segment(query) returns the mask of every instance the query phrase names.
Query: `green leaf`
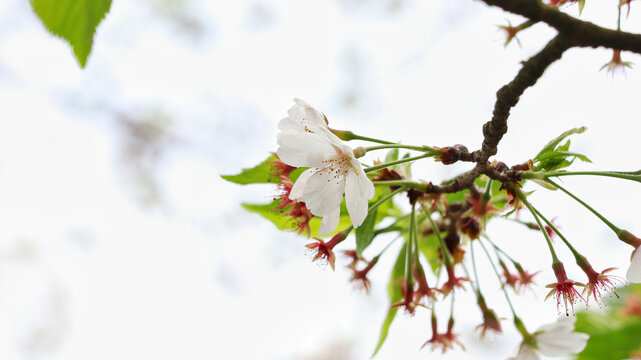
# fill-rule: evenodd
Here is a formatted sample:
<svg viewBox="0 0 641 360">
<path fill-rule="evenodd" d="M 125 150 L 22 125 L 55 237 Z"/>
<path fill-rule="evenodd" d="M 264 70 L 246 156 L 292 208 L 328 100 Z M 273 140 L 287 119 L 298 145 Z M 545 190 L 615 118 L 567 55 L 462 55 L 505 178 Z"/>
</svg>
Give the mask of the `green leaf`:
<svg viewBox="0 0 641 360">
<path fill-rule="evenodd" d="M 565 151 L 555 151 L 551 152 L 548 152 L 544 154 L 543 154 L 538 158 L 541 160 L 556 159 L 561 158 L 565 159 L 567 157 L 575 157 L 585 162 L 589 162 L 591 163 L 592 161 L 584 155 L 576 153 Z"/>
<path fill-rule="evenodd" d="M 580 328 L 577 326 L 576 331 L 585 332 L 591 334 L 586 348 L 576 358 L 580 360 L 617 360 L 630 358 L 631 354 L 640 349 L 641 339 L 641 321 L 626 323 L 620 327 L 613 330 L 602 332 L 595 332 L 589 329 Z M 601 329 L 609 327 L 609 319 L 603 316 L 602 322 L 596 323 L 592 322 L 592 326 L 598 326 L 593 329 Z M 588 314 L 580 314 L 584 317 Z"/>
<path fill-rule="evenodd" d="M 384 343 L 386 339 L 391 325 L 398 311 L 398 307 L 390 307 L 387 313 L 381 328 L 381 331 L 377 345 L 372 355 L 372 358 L 375 357 L 378 352 Z"/>
<path fill-rule="evenodd" d="M 641 285 L 631 284 L 624 287 L 620 287 L 616 290 L 620 298 L 611 297 L 607 302 L 607 306 L 600 311 L 582 311 L 576 314 L 577 320 L 575 326 L 575 331 L 590 334 L 586 348 L 579 354 L 575 356 L 577 360 L 614 360 L 631 358 L 633 354 L 641 349 L 641 317 L 635 311 L 634 304 L 641 301 Z"/>
<path fill-rule="evenodd" d="M 368 215 L 362 224 L 355 230 L 356 244 L 356 254 L 360 257 L 364 249 L 368 247 L 372 241 L 374 237 L 374 226 L 376 222 L 378 209 L 375 209 L 372 213 Z"/>
<path fill-rule="evenodd" d="M 99 24 L 108 12 L 111 5 L 111 0 L 30 0 L 33 11 L 37 14 L 45 26 L 51 33 L 64 39 L 71 45 L 76 58 L 79 63 L 81 68 L 85 67 L 88 57 L 91 52 L 94 35 Z"/>
<path fill-rule="evenodd" d="M 576 133 L 581 133 L 585 131 L 585 127 L 570 129 L 548 143 L 536 156 L 533 160 L 534 165 L 533 170 L 538 171 L 544 170 L 548 171 L 557 170 L 570 166 L 577 158 L 586 162 L 591 162 L 586 156 L 573 152 L 569 152 L 571 142 L 569 139 L 562 145 L 558 145 L 567 137 Z"/>
<path fill-rule="evenodd" d="M 280 178 L 278 176 L 274 176 L 273 164 L 277 159 L 274 155 L 270 155 L 268 158 L 259 164 L 252 168 L 244 168 L 239 174 L 233 175 L 221 175 L 222 178 L 233 183 L 244 185 L 248 184 L 263 183 L 272 183 L 276 184 L 280 182 Z"/>
<path fill-rule="evenodd" d="M 406 176 L 406 178 L 410 179 L 412 176 L 411 169 L 412 163 L 410 162 L 398 166 L 403 166 L 403 170 Z M 403 159 L 410 158 L 411 156 L 411 154 L 410 153 L 406 153 L 403 157 Z"/>
<path fill-rule="evenodd" d="M 440 245 L 437 238 L 435 234 L 426 237 L 424 236 L 419 236 L 418 243 L 419 249 L 430 265 L 432 271 L 436 271 L 441 265 L 442 261 L 439 256 L 439 251 Z"/>
<path fill-rule="evenodd" d="M 271 222 L 280 230 L 288 230 L 293 229 L 294 225 L 291 218 L 285 215 L 286 209 L 282 210 L 276 210 L 280 202 L 276 200 L 271 203 L 265 204 L 254 204 L 242 203 L 241 206 L 247 210 L 263 217 Z M 343 229 L 351 224 L 349 216 L 341 208 L 341 214 L 339 224 L 337 231 Z M 321 218 L 317 217 L 313 217 L 309 222 L 311 234 L 317 234 L 320 226 Z"/>
<path fill-rule="evenodd" d="M 405 269 L 406 245 L 403 245 L 400 250 L 393 268 L 388 285 L 388 292 L 390 299 L 390 305 L 391 305 L 401 300 L 402 296 L 401 285 L 399 281 L 404 275 Z M 386 340 L 390 327 L 399 308 L 390 306 L 381 328 L 381 331 L 377 345 L 372 355 L 373 358 L 378 352 Z"/>
<path fill-rule="evenodd" d="M 566 131 L 554 139 L 547 143 L 539 153 L 534 157 L 534 161 L 538 160 L 541 155 L 547 152 L 551 151 L 562 141 L 567 137 L 573 134 L 577 134 L 582 133 L 586 130 L 586 127 L 582 126 L 584 127 L 570 129 L 570 130 Z"/>
<path fill-rule="evenodd" d="M 400 149 L 397 148 L 390 150 L 386 155 L 384 163 L 395 161 L 398 160 L 399 154 L 399 150 Z"/>
</svg>

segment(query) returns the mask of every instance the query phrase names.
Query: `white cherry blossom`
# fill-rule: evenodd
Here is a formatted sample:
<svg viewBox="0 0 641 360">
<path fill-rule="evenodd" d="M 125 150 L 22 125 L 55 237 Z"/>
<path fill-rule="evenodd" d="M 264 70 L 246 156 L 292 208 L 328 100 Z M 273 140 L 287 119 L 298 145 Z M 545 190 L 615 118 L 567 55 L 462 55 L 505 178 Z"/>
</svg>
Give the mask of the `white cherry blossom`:
<svg viewBox="0 0 641 360">
<path fill-rule="evenodd" d="M 291 166 L 310 167 L 299 176 L 290 193 L 290 199 L 304 202 L 312 214 L 323 218 L 318 234 L 325 235 L 333 233 L 338 226 L 340 218 L 340 207 L 344 194 L 349 215 L 354 227 L 360 226 L 366 217 L 368 209 L 368 200 L 372 199 L 375 193 L 373 183 L 367 177 L 360 163 L 355 157 L 352 149 L 329 130 L 324 115 L 300 99 L 295 99 L 295 104 L 288 112 L 288 116 L 279 122 L 278 147 L 277 153 L 281 161 Z"/>
<path fill-rule="evenodd" d="M 632 283 L 641 283 L 641 251 L 638 251 L 641 247 L 637 247 L 639 248 L 635 249 L 632 255 L 630 265 L 626 274 L 627 280 Z"/>
<path fill-rule="evenodd" d="M 540 359 L 538 352 L 549 357 L 556 357 L 576 354 L 582 351 L 586 346 L 589 335 L 584 333 L 574 332 L 575 317 L 559 317 L 557 322 L 541 326 L 533 335 L 535 340 L 535 347 L 525 343 L 522 343 L 517 350 L 517 354 L 507 360 L 536 360 Z"/>
</svg>

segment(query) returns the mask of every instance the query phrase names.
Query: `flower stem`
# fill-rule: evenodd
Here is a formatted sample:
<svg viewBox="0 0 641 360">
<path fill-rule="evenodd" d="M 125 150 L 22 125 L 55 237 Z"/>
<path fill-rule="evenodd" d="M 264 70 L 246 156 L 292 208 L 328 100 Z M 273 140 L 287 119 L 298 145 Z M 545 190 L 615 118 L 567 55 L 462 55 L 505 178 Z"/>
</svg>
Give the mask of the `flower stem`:
<svg viewBox="0 0 641 360">
<path fill-rule="evenodd" d="M 374 186 L 403 186 L 407 188 L 412 188 L 421 191 L 425 191 L 429 184 L 416 182 L 405 180 L 386 180 L 384 181 L 373 181 Z"/>
<path fill-rule="evenodd" d="M 589 175 L 611 177 L 641 182 L 641 171 L 633 172 L 602 171 L 581 171 L 571 172 L 561 171 L 539 172 L 533 172 L 529 171 L 522 174 L 524 179 L 532 178 L 545 180 L 550 177 L 556 177 L 578 175 Z"/>
<path fill-rule="evenodd" d="M 383 228 L 377 229 L 374 232 L 375 236 L 380 234 L 385 233 L 403 230 L 404 228 L 400 226 L 398 226 L 398 223 L 404 220 L 410 216 L 408 215 L 404 215 L 399 217 L 391 224 Z"/>
<path fill-rule="evenodd" d="M 505 288 L 505 284 L 504 284 L 491 256 L 488 251 L 483 242 L 479 239 L 479 242 L 488 259 L 495 274 L 501 285 L 501 288 L 506 298 L 507 302 L 514 317 L 514 318 L 518 318 L 514 309 L 513 305 Z"/>
<path fill-rule="evenodd" d="M 421 203 L 421 208 L 430 222 L 434 233 L 438 239 L 443 255 L 445 265 L 449 266 L 453 263 L 453 259 L 442 237 L 438 228 L 428 212 Z"/>
<path fill-rule="evenodd" d="M 331 129 L 329 130 L 342 140 L 346 141 L 353 140 L 362 140 L 367 141 L 384 144 L 394 144 L 391 142 L 374 138 L 367 137 L 355 134 L 353 132 L 346 130 Z"/>
<path fill-rule="evenodd" d="M 368 208 L 368 216 L 377 208 L 384 203 L 392 198 L 397 194 L 407 189 L 404 187 L 400 187 L 389 194 L 378 200 Z"/>
<path fill-rule="evenodd" d="M 415 257 L 414 262 L 415 260 L 415 266 L 420 266 L 419 261 L 419 248 L 418 241 L 419 237 L 418 226 L 417 217 L 415 214 L 415 205 L 417 203 L 412 204 L 412 213 L 411 220 L 413 225 L 414 237 L 414 245 Z"/>
<path fill-rule="evenodd" d="M 515 192 L 519 198 L 526 206 L 532 214 L 545 238 L 546 242 L 548 246 L 553 260 L 553 264 L 559 262 L 559 260 L 552 245 L 551 240 L 540 220 L 536 214 L 531 204 L 527 201 L 526 197 L 520 189 L 513 185 L 510 185 Z"/>
<path fill-rule="evenodd" d="M 432 152 L 436 155 L 439 151 L 431 147 L 427 146 L 418 146 L 399 144 L 383 144 L 385 145 L 380 145 L 368 147 L 364 147 L 364 150 L 367 152 L 374 150 L 385 149 L 395 148 L 412 150 L 424 152 Z"/>
<path fill-rule="evenodd" d="M 472 265 L 475 277 L 477 290 L 480 294 L 480 283 L 479 276 L 477 270 L 476 261 L 475 257 L 474 246 L 473 247 L 474 242 L 472 241 L 470 242 L 470 246 L 472 261 Z"/>
<path fill-rule="evenodd" d="M 406 259 L 405 280 L 406 292 L 410 292 L 413 287 L 413 278 L 412 274 L 413 264 L 414 259 L 411 254 L 417 250 L 414 248 L 415 228 L 415 204 L 412 204 L 412 207 L 410 217 L 409 236 L 407 241 L 406 250 Z"/>
<path fill-rule="evenodd" d="M 595 215 L 600 219 L 618 235 L 622 231 L 598 212 L 586 203 L 567 190 L 550 179 L 546 179 L 547 182 L 558 188 L 564 192 L 575 200 L 581 204 Z"/>
<path fill-rule="evenodd" d="M 566 245 L 572 253 L 579 264 L 581 260 L 585 257 L 577 251 L 571 244 L 562 234 L 555 225 L 551 223 L 548 219 L 543 216 L 537 209 L 532 206 L 532 208 L 540 218 L 544 220 L 544 221 L 561 239 Z M 547 230 L 546 233 L 547 235 Z"/>
<path fill-rule="evenodd" d="M 479 238 L 479 242 L 488 259 L 495 274 L 501 285 L 501 287 L 513 316 L 513 321 L 515 326 L 523 338 L 526 343 L 530 344 L 534 343 L 533 335 L 528 332 L 523 322 L 517 315 L 514 308 L 504 284 L 491 256 L 488 251 L 483 242 Z M 488 238 L 487 240 L 491 242 Z"/>
<path fill-rule="evenodd" d="M 497 256 L 500 260 L 500 256 L 499 253 L 506 257 L 510 262 L 516 266 L 518 264 L 520 267 L 520 263 L 519 263 L 515 260 L 501 248 L 497 245 L 485 234 L 483 234 L 483 237 L 492 245 L 494 249 L 497 254 Z"/>
<path fill-rule="evenodd" d="M 401 159 L 369 167 L 363 170 L 367 173 L 368 172 L 388 167 L 394 165 L 405 163 L 417 160 L 435 155 L 431 153 L 426 153 L 421 155 L 413 157 Z"/>
</svg>

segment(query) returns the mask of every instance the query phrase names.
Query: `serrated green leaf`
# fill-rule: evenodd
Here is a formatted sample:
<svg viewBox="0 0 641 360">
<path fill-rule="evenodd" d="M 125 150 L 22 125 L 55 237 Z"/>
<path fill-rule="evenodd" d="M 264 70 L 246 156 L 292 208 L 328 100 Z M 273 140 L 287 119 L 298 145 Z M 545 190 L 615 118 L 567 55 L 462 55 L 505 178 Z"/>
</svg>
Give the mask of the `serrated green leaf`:
<svg viewBox="0 0 641 360">
<path fill-rule="evenodd" d="M 388 285 L 388 292 L 390 299 L 390 305 L 391 305 L 401 300 L 402 296 L 400 280 L 404 275 L 405 270 L 406 246 L 404 243 L 400 250 L 393 268 Z M 379 340 L 373 353 L 372 358 L 376 355 L 386 340 L 390 327 L 399 308 L 390 306 L 384 321 L 382 325 Z"/>
<path fill-rule="evenodd" d="M 374 237 L 374 226 L 377 221 L 377 215 L 378 209 L 375 209 L 372 213 L 368 215 L 361 225 L 355 230 L 356 244 L 356 250 L 357 256 L 361 256 L 363 251 L 369 246 L 372 241 Z"/>
<path fill-rule="evenodd" d="M 582 126 L 584 127 L 570 129 L 570 130 L 566 131 L 554 139 L 547 143 L 539 153 L 534 157 L 534 161 L 538 160 L 541 155 L 547 152 L 554 150 L 557 145 L 567 137 L 573 134 L 577 134 L 582 133 L 586 130 L 586 127 Z"/>
<path fill-rule="evenodd" d="M 64 39 L 69 43 L 81 68 L 85 67 L 89 55 L 92 49 L 94 35 L 97 27 L 110 9 L 111 4 L 111 0 L 30 0 L 33 11 L 37 14 L 45 26 L 51 33 Z"/>
<path fill-rule="evenodd" d="M 280 178 L 278 176 L 274 176 L 273 164 L 277 159 L 274 155 L 270 155 L 268 158 L 259 164 L 251 168 L 242 169 L 240 173 L 235 175 L 221 175 L 222 178 L 233 183 L 244 185 L 248 184 L 265 183 L 272 183 L 276 184 L 280 182 Z M 295 182 L 295 179 L 291 180 Z"/>
</svg>

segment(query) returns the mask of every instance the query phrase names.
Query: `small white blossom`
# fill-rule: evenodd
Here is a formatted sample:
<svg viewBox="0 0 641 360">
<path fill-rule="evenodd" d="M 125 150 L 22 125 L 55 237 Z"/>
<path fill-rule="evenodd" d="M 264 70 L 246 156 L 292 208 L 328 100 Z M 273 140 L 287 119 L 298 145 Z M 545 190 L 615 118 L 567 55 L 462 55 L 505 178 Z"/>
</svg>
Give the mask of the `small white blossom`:
<svg viewBox="0 0 641 360">
<path fill-rule="evenodd" d="M 638 247 L 632 254 L 630 266 L 626 274 L 627 280 L 632 283 L 641 283 L 641 251 L 639 251 L 640 247 Z"/>
<path fill-rule="evenodd" d="M 541 326 L 533 335 L 535 340 L 534 347 L 523 342 L 517 349 L 517 354 L 507 360 L 536 360 L 540 359 L 538 352 L 549 357 L 555 357 L 576 354 L 582 351 L 586 346 L 589 335 L 584 333 L 574 332 L 574 324 L 577 318 L 571 317 L 559 317 L 557 322 Z"/>
<path fill-rule="evenodd" d="M 375 193 L 373 183 L 367 177 L 360 163 L 354 156 L 353 150 L 329 130 L 324 116 L 304 101 L 295 98 L 295 104 L 288 112 L 288 116 L 279 122 L 278 147 L 277 153 L 281 161 L 291 166 L 310 168 L 303 172 L 296 181 L 290 193 L 290 199 L 304 202 L 312 214 L 323 218 L 318 232 L 319 236 L 333 233 L 338 226 L 340 218 L 340 205 L 345 194 L 346 206 L 354 228 L 360 226 L 366 217 L 368 209 L 368 200 L 372 199 Z"/>
</svg>

